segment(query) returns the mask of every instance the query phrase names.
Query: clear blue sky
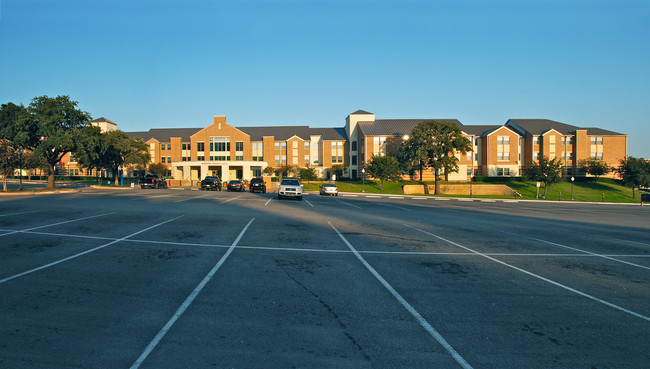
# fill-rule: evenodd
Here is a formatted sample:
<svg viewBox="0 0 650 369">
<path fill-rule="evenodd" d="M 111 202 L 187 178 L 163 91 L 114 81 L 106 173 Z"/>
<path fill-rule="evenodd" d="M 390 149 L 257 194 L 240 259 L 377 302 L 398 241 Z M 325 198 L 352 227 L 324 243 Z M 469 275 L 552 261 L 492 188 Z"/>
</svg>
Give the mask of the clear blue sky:
<svg viewBox="0 0 650 369">
<path fill-rule="evenodd" d="M 544 118 L 585 127 L 598 127 L 630 135 L 629 155 L 650 158 L 650 1 L 632 0 L 498 0 L 420 1 L 398 0 L 336 1 L 296 0 L 216 1 L 0 0 L 0 103 L 13 102 L 27 105 L 34 96 L 68 95 L 95 118 L 107 117 L 125 131 L 172 127 L 203 127 L 211 123 L 213 115 L 226 115 L 228 122 L 236 126 L 279 125 L 309 125 L 315 127 L 343 127 L 346 115 L 360 108 L 374 113 L 380 118 L 456 118 L 465 124 L 503 124 L 510 118 Z"/>
</svg>

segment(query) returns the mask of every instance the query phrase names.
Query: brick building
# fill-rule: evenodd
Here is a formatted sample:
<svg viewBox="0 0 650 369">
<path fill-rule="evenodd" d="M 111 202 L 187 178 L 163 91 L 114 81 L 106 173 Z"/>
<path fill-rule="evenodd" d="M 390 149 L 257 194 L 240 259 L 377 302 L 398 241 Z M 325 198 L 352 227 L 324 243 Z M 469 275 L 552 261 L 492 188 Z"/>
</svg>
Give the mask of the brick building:
<svg viewBox="0 0 650 369">
<path fill-rule="evenodd" d="M 627 155 L 627 135 L 598 128 L 585 128 L 545 119 L 509 119 L 504 125 L 464 125 L 456 119 L 376 119 L 375 114 L 359 110 L 346 116 L 344 128 L 312 128 L 305 126 L 237 127 L 227 123 L 225 116 L 215 116 L 211 125 L 201 128 L 150 129 L 144 132 L 128 132 L 133 137 L 140 137 L 147 143 L 152 163 L 164 163 L 168 168 L 173 178 L 185 181 L 197 181 L 208 175 L 216 175 L 225 180 L 239 178 L 248 179 L 260 176 L 265 168 L 288 165 L 314 168 L 319 176 L 327 178 L 332 167 L 338 165 L 344 167 L 344 178 L 360 178 L 365 165 L 373 155 L 384 155 L 396 152 L 400 144 L 421 121 L 440 120 L 455 123 L 472 143 L 472 151 L 463 155 L 457 153 L 459 172 L 446 174 L 449 180 L 465 181 L 474 175 L 493 176 L 520 176 L 523 169 L 542 155 L 562 159 L 567 175 L 585 175 L 580 170 L 582 160 L 597 157 L 613 167 Z M 92 122 L 104 130 L 115 129 L 115 124 L 103 118 Z M 424 170 L 423 180 L 433 180 L 431 170 Z M 62 165 L 75 170 L 74 161 Z"/>
</svg>

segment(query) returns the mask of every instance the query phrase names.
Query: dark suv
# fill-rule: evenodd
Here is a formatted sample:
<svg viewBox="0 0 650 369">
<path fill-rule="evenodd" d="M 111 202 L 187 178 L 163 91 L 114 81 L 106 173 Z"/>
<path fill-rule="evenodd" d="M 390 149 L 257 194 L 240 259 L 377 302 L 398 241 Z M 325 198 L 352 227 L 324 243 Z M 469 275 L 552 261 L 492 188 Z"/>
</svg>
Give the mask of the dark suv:
<svg viewBox="0 0 650 369">
<path fill-rule="evenodd" d="M 254 178 L 250 180 L 249 191 L 251 192 L 255 192 L 259 191 L 261 193 L 266 193 L 266 185 L 263 179 L 261 178 Z"/>
<path fill-rule="evenodd" d="M 215 176 L 208 176 L 202 181 L 201 182 L 201 189 L 204 190 L 216 190 L 221 191 L 221 186 L 222 188 L 221 182 L 219 178 Z"/>
</svg>

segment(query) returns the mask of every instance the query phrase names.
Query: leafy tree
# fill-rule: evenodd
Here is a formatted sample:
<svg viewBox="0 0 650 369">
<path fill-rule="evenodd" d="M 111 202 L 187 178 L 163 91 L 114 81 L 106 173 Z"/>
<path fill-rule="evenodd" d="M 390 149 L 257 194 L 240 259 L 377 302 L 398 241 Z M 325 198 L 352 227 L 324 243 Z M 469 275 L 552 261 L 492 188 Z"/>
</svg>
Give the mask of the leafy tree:
<svg viewBox="0 0 650 369">
<path fill-rule="evenodd" d="M 278 168 L 270 166 L 264 168 L 263 173 L 268 175 L 271 176 L 276 175 Z"/>
<path fill-rule="evenodd" d="M 169 171 L 169 170 L 165 164 L 159 163 L 154 163 L 150 164 L 148 169 L 150 173 L 157 174 L 162 177 L 166 175 Z"/>
<path fill-rule="evenodd" d="M 543 155 L 537 162 L 533 162 L 530 166 L 524 169 L 524 173 L 528 178 L 530 180 L 544 183 L 544 198 L 546 198 L 548 188 L 553 184 L 561 182 L 562 176 L 562 172 L 563 168 L 561 160 L 558 158 L 550 159 Z"/>
<path fill-rule="evenodd" d="M 22 105 L 16 105 L 12 103 L 7 103 L 0 106 L 0 138 L 9 140 L 15 148 L 32 148 L 40 139 L 35 121 L 31 118 L 27 109 Z"/>
<path fill-rule="evenodd" d="M 317 177 L 315 169 L 310 167 L 305 167 L 307 168 L 300 168 L 299 171 L 299 176 L 300 180 L 309 182 L 317 179 Z"/>
<path fill-rule="evenodd" d="M 443 170 L 447 174 L 458 171 L 458 160 L 454 154 L 457 153 L 465 154 L 472 149 L 471 141 L 463 135 L 461 129 L 455 124 L 451 122 L 439 121 L 432 120 L 419 123 L 413 130 L 408 139 L 403 140 L 400 150 L 400 156 L 403 162 L 412 164 L 416 164 L 420 166 L 420 180 L 422 180 L 422 168 L 432 168 L 435 178 L 435 192 L 439 193 L 439 176 Z"/>
<path fill-rule="evenodd" d="M 75 151 L 78 162 L 85 167 L 103 167 L 108 169 L 112 174 L 115 179 L 115 186 L 119 185 L 117 179 L 120 167 L 124 168 L 126 164 L 141 165 L 145 165 L 150 159 L 146 144 L 139 138 L 132 138 L 122 131 L 118 130 L 101 133 L 99 127 L 86 127 L 81 130 L 79 141 L 81 146 Z"/>
<path fill-rule="evenodd" d="M 90 114 L 77 109 L 77 102 L 71 101 L 69 96 L 60 96 L 53 98 L 43 96 L 34 98 L 28 108 L 29 118 L 24 120 L 21 130 L 16 136 L 21 138 L 21 144 L 33 150 L 34 154 L 42 156 L 48 164 L 48 189 L 55 189 L 55 167 L 65 155 L 76 150 L 78 146 L 79 135 L 81 128 L 88 126 L 91 119 Z"/>
<path fill-rule="evenodd" d="M 340 164 L 335 164 L 337 165 L 334 165 L 329 169 L 330 175 L 336 175 L 336 178 L 339 179 L 343 177 L 344 171 L 344 166 Z"/>
<path fill-rule="evenodd" d="M 581 165 L 586 172 L 591 175 L 595 177 L 595 183 L 599 179 L 597 178 L 608 173 L 612 170 L 607 163 L 600 159 L 590 158 L 591 159 L 586 159 L 581 162 Z"/>
<path fill-rule="evenodd" d="M 373 155 L 370 161 L 367 165 L 367 172 L 373 177 L 380 180 L 380 193 L 383 192 L 383 185 L 385 180 L 397 180 L 401 179 L 402 168 L 397 158 L 392 155 L 384 155 L 386 156 Z"/>
<path fill-rule="evenodd" d="M 3 191 L 7 192 L 7 178 L 14 173 L 14 171 L 19 165 L 19 156 L 17 150 L 9 140 L 5 139 L 0 139 L 0 173 L 3 177 Z"/>
<path fill-rule="evenodd" d="M 642 158 L 628 157 L 620 160 L 620 166 L 614 170 L 619 174 L 624 185 L 632 187 L 633 193 L 633 198 L 635 198 L 635 188 L 642 186 L 650 186 L 650 161 Z"/>
</svg>

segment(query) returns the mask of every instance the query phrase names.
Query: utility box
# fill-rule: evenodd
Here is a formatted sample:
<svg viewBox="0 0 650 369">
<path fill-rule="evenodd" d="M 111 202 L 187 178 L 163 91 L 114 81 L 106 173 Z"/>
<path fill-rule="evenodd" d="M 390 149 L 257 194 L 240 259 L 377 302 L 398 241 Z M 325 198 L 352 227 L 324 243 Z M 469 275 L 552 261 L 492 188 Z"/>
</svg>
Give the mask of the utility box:
<svg viewBox="0 0 650 369">
<path fill-rule="evenodd" d="M 641 194 L 641 204 L 643 207 L 644 203 L 650 204 L 650 193 L 643 193 L 645 194 Z"/>
</svg>

